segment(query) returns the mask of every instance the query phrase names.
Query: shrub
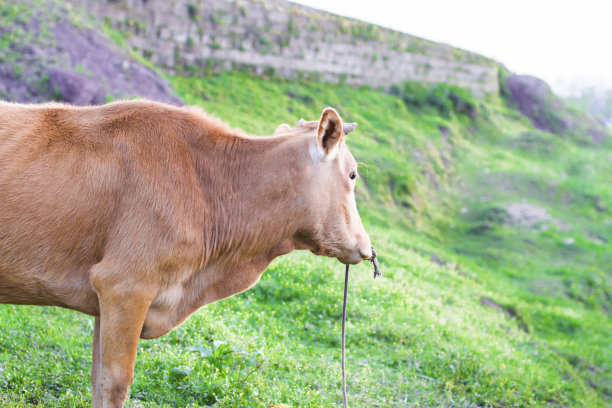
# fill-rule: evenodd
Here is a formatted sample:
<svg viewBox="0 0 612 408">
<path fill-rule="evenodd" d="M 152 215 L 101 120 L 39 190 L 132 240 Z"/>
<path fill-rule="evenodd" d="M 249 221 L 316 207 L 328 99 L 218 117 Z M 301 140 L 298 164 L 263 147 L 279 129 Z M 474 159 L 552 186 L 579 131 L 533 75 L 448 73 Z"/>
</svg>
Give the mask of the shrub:
<svg viewBox="0 0 612 408">
<path fill-rule="evenodd" d="M 406 82 L 401 85 L 396 85 L 391 88 L 391 93 L 401 98 L 408 107 L 420 109 L 433 109 L 445 117 L 449 117 L 453 113 L 463 115 L 474 118 L 477 112 L 477 104 L 472 95 L 471 90 L 452 85 L 442 83 L 430 84 L 419 82 Z"/>
</svg>

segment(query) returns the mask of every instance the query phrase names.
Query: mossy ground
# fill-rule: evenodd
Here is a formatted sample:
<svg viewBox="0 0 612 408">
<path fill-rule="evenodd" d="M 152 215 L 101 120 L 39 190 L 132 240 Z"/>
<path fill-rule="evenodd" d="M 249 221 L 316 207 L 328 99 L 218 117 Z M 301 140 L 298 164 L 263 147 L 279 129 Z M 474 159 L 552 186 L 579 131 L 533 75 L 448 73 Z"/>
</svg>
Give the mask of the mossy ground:
<svg viewBox="0 0 612 408">
<path fill-rule="evenodd" d="M 347 143 L 360 163 L 363 182 L 357 187 L 358 207 L 380 256 L 383 278 L 373 280 L 370 265 L 353 266 L 349 291 L 347 344 L 349 400 L 354 407 L 610 407 L 612 390 L 612 300 L 612 192 L 608 186 L 612 167 L 611 144 L 587 146 L 534 129 L 525 118 L 496 98 L 478 102 L 473 117 L 452 110 L 442 115 L 437 103 L 414 106 L 395 96 L 366 88 L 252 77 L 234 72 L 199 79 L 176 77 L 170 79 L 186 102 L 198 106 L 251 134 L 270 135 L 278 124 L 317 119 L 325 106 L 334 106 L 345 120 L 360 124 Z M 305 253 L 296 253 L 277 259 L 252 290 L 201 309 L 170 335 L 151 341 L 140 342 L 135 379 L 128 405 L 134 407 L 260 407 L 281 406 L 304 407 L 339 406 L 341 402 L 339 354 L 343 267 L 336 261 Z M 89 374 L 92 318 L 61 309 L 2 305 L 0 313 L 0 406 L 76 407 L 90 405 Z M 524 202 L 545 208 L 554 220 L 542 221 L 534 228 L 509 226 L 505 205 Z"/>
</svg>

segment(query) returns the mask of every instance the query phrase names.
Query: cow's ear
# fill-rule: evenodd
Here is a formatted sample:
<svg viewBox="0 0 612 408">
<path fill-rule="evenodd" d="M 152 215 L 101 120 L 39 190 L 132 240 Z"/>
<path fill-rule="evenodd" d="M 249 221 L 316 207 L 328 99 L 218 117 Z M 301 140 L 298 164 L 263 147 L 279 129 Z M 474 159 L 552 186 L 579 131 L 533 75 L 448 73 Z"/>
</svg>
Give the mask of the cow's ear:
<svg viewBox="0 0 612 408">
<path fill-rule="evenodd" d="M 273 135 L 277 135 L 281 133 L 286 132 L 291 130 L 291 127 L 287 124 L 280 124 L 276 129 Z"/>
<path fill-rule="evenodd" d="M 343 126 L 343 131 L 345 135 L 349 133 L 354 130 L 357 126 L 357 123 L 344 123 Z"/>
<path fill-rule="evenodd" d="M 320 145 L 325 153 L 325 154 L 329 154 L 331 151 L 341 139 L 343 132 L 343 126 L 341 118 L 333 108 L 329 108 L 324 109 L 318 125 L 318 140 Z"/>
</svg>

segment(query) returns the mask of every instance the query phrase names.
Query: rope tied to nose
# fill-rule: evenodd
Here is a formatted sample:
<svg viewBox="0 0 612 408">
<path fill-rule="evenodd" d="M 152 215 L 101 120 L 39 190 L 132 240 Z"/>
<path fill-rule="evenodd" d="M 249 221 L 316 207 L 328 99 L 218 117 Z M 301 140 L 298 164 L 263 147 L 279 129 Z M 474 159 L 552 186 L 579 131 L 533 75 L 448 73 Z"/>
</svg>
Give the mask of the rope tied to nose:
<svg viewBox="0 0 612 408">
<path fill-rule="evenodd" d="M 373 277 L 375 278 L 382 275 L 379 269 L 379 265 L 376 252 L 372 245 L 372 257 L 369 259 L 368 260 L 373 263 L 374 268 L 374 272 Z"/>
<path fill-rule="evenodd" d="M 345 361 L 345 335 L 346 315 L 346 311 L 348 287 L 349 266 L 347 263 L 345 271 L 344 294 L 342 314 L 342 324 L 341 347 L 341 355 L 342 377 L 343 404 L 345 408 L 348 408 L 346 388 Z M 373 263 L 374 268 L 374 272 L 373 277 L 375 278 L 382 275 L 380 271 L 376 252 L 372 245 L 372 257 L 368 260 Z"/>
</svg>

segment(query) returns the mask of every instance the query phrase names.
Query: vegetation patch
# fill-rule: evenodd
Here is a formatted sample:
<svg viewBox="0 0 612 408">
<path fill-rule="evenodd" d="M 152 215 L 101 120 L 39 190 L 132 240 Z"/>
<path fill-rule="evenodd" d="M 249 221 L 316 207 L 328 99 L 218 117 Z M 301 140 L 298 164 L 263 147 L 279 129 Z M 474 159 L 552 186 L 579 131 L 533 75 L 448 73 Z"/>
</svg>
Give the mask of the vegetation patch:
<svg viewBox="0 0 612 408">
<path fill-rule="evenodd" d="M 391 88 L 391 94 L 400 97 L 408 107 L 420 109 L 432 109 L 444 117 L 448 118 L 453 113 L 467 116 L 473 118 L 477 113 L 477 104 L 469 89 L 459 87 L 442 83 L 430 84 L 418 82 L 407 82 L 402 85 L 396 85 Z"/>
</svg>

